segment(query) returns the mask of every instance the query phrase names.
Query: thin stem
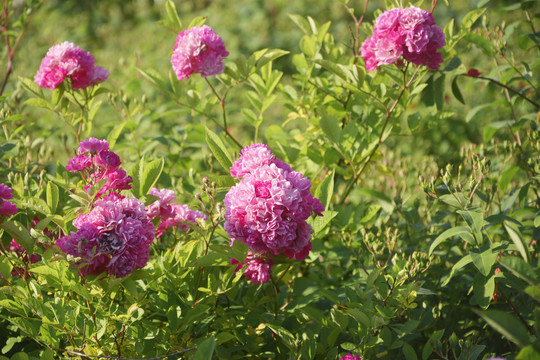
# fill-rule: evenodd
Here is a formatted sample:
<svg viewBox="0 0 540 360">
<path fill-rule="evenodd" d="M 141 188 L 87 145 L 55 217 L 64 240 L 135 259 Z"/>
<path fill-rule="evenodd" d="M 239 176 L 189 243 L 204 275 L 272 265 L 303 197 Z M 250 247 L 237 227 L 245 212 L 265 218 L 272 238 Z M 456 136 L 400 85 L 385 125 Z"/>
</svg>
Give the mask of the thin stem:
<svg viewBox="0 0 540 360">
<path fill-rule="evenodd" d="M 211 89 L 214 94 L 220 102 L 222 111 L 223 125 L 224 126 L 220 126 L 227 136 L 241 148 L 242 148 L 242 146 L 229 132 L 227 124 L 227 117 L 225 109 L 225 99 L 227 95 L 228 91 L 221 97 L 208 79 L 209 78 L 205 78 L 205 80 Z"/>
<path fill-rule="evenodd" d="M 398 96 L 389 109 L 387 109 L 386 115 L 379 137 L 375 146 L 370 153 L 364 162 L 358 173 L 354 174 L 352 181 L 348 185 L 340 202 L 343 203 L 349 194 L 361 175 L 368 165 L 376 152 L 383 141 L 383 138 L 385 131 L 390 119 L 405 91 L 411 84 L 413 80 L 417 74 L 420 68 L 419 65 L 407 83 L 406 78 L 406 73 L 409 63 L 403 71 L 403 86 Z"/>
<path fill-rule="evenodd" d="M 498 81 L 491 78 L 481 76 L 477 76 L 477 78 L 485 80 L 487 80 L 493 83 L 522 98 L 538 108 L 540 108 L 540 104 L 530 99 L 516 90 Z"/>
</svg>

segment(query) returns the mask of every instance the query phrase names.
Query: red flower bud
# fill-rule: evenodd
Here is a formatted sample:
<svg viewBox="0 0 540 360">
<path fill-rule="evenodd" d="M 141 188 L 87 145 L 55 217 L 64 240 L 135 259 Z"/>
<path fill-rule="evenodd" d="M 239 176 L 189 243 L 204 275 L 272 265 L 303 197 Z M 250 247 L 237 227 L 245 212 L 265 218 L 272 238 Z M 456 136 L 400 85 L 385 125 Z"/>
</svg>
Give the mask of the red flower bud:
<svg viewBox="0 0 540 360">
<path fill-rule="evenodd" d="M 475 69 L 469 69 L 467 73 L 467 76 L 472 77 L 477 77 L 481 75 L 481 72 L 479 70 Z"/>
</svg>

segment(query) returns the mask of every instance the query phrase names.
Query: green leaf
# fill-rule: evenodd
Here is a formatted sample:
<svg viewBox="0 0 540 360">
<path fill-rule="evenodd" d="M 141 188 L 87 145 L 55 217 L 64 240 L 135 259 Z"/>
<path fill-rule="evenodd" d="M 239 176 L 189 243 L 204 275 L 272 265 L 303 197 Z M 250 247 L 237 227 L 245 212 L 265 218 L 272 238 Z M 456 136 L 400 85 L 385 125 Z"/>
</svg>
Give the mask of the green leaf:
<svg viewBox="0 0 540 360">
<path fill-rule="evenodd" d="M 42 91 L 39 87 L 32 79 L 28 78 L 18 77 L 20 84 L 21 82 L 22 87 L 29 91 L 35 95 L 42 97 L 43 97 L 43 93 Z"/>
<path fill-rule="evenodd" d="M 291 332 L 290 332 L 286 329 L 278 325 L 270 324 L 271 323 L 266 323 L 267 326 L 276 334 L 281 338 L 286 346 L 294 353 L 296 353 L 297 349 L 295 339 Z"/>
<path fill-rule="evenodd" d="M 326 177 L 320 184 L 315 192 L 314 197 L 319 199 L 327 210 L 331 202 L 332 197 L 334 190 L 334 179 L 335 171 L 334 171 Z"/>
<path fill-rule="evenodd" d="M 463 104 L 465 104 L 465 102 L 462 94 L 460 90 L 458 85 L 457 80 L 458 77 L 457 76 L 453 79 L 451 87 L 453 95 L 455 96 L 455 98 Z"/>
<path fill-rule="evenodd" d="M 502 172 L 499 178 L 499 183 L 498 181 L 499 186 L 502 191 L 506 191 L 506 190 L 508 186 L 519 169 L 519 167 L 517 166 L 513 166 L 509 168 Z"/>
<path fill-rule="evenodd" d="M 483 15 L 486 10 L 486 8 L 479 8 L 481 9 L 476 9 L 471 11 L 465 15 L 462 22 L 460 31 L 463 33 L 468 32 L 471 28 L 474 23 Z"/>
<path fill-rule="evenodd" d="M 195 27 L 199 27 L 205 24 L 207 17 L 203 16 L 197 16 L 191 21 L 188 27 L 188 29 Z"/>
<path fill-rule="evenodd" d="M 234 164 L 232 158 L 220 137 L 205 126 L 205 135 L 206 141 L 212 152 L 218 161 L 222 166 L 225 170 L 229 171 L 230 167 Z"/>
<path fill-rule="evenodd" d="M 478 245 L 482 244 L 483 240 L 482 230 L 484 225 L 484 221 L 482 212 L 480 208 L 474 207 L 476 208 L 470 208 L 466 210 L 460 210 L 456 211 L 464 218 L 471 230 L 475 238 L 475 240 Z"/>
<path fill-rule="evenodd" d="M 485 309 L 488 307 L 491 302 L 493 294 L 495 290 L 495 280 L 494 276 L 486 277 L 479 273 L 475 275 L 473 282 L 473 302 Z"/>
<path fill-rule="evenodd" d="M 470 233 L 470 229 L 464 226 L 457 226 L 459 227 L 455 227 L 448 229 L 441 234 L 435 239 L 431 245 L 428 253 L 431 255 L 436 247 L 441 243 L 447 239 L 465 233 Z"/>
<path fill-rule="evenodd" d="M 216 340 L 214 336 L 212 335 L 211 337 L 206 339 L 199 345 L 198 346 L 197 351 L 195 355 L 194 360 L 211 360 L 213 355 L 215 346 L 216 344 Z"/>
<path fill-rule="evenodd" d="M 182 29 L 182 23 L 178 15 L 175 4 L 172 0 L 168 0 L 165 4 L 166 11 L 168 15 L 170 21 L 173 26 L 173 28 L 176 32 L 180 32 Z"/>
<path fill-rule="evenodd" d="M 483 275 L 487 277 L 489 275 L 498 255 L 498 252 L 494 252 L 489 245 L 479 248 L 471 249 L 469 253 L 471 257 L 473 263 L 480 272 Z"/>
<path fill-rule="evenodd" d="M 521 279 L 531 285 L 536 285 L 538 281 L 538 274 L 534 270 L 530 264 L 518 257 L 512 256 L 505 256 L 500 259 L 499 262 L 503 267 L 507 269 L 515 276 Z"/>
<path fill-rule="evenodd" d="M 333 118 L 328 116 L 324 116 L 319 120 L 319 124 L 321 128 L 327 137 L 334 143 L 338 143 L 340 139 L 341 133 L 341 129 L 337 120 Z"/>
<path fill-rule="evenodd" d="M 309 219 L 308 222 L 312 225 L 313 229 L 313 233 L 315 234 L 319 232 L 324 229 L 327 225 L 338 213 L 337 211 L 333 211 L 327 210 L 323 212 L 323 216 L 315 216 L 314 220 Z"/>
<path fill-rule="evenodd" d="M 402 351 L 404 355 L 406 360 L 417 360 L 418 358 L 416 353 L 413 347 L 407 343 L 404 343 L 402 349 Z"/>
<path fill-rule="evenodd" d="M 474 33 L 467 33 L 464 37 L 464 39 L 474 44 L 480 48 L 485 54 L 489 56 L 493 56 L 495 53 L 493 49 L 493 45 L 491 41 L 481 35 Z"/>
<path fill-rule="evenodd" d="M 111 149 L 113 149 L 118 139 L 124 128 L 128 122 L 127 121 L 123 121 L 112 129 L 109 133 L 107 137 L 107 142 L 108 142 Z"/>
<path fill-rule="evenodd" d="M 310 33 L 310 27 L 309 23 L 306 18 L 302 17 L 302 16 L 294 14 L 288 14 L 291 19 L 306 35 Z"/>
<path fill-rule="evenodd" d="M 506 231 L 517 248 L 520 254 L 527 263 L 530 263 L 530 255 L 528 247 L 516 224 L 504 221 L 504 227 Z"/>
<path fill-rule="evenodd" d="M 4 277 L 6 279 L 10 277 L 12 269 L 12 266 L 9 261 L 7 257 L 3 256 L 0 259 L 0 275 Z"/>
<path fill-rule="evenodd" d="M 30 268 L 30 272 L 45 276 L 51 276 L 55 278 L 59 278 L 59 274 L 58 270 L 52 268 L 46 265 L 41 265 L 43 266 L 38 266 Z"/>
<path fill-rule="evenodd" d="M 470 255 L 467 255 L 462 258 L 456 263 L 454 264 L 448 277 L 442 284 L 441 286 L 443 287 L 447 285 L 453 276 L 455 272 L 459 270 L 472 262 L 472 259 Z"/>
<path fill-rule="evenodd" d="M 48 182 L 47 187 L 46 195 L 47 197 L 47 204 L 51 210 L 51 213 L 55 214 L 59 201 L 59 190 L 57 185 L 52 182 Z"/>
<path fill-rule="evenodd" d="M 313 57 L 316 53 L 316 43 L 314 37 L 307 35 L 305 35 L 301 38 L 300 43 L 300 47 L 303 53 L 309 57 Z"/>
<path fill-rule="evenodd" d="M 517 356 L 513 359 L 516 360 L 536 360 L 540 359 L 540 352 L 535 349 L 533 345 L 528 345 L 521 349 Z"/>
<path fill-rule="evenodd" d="M 24 102 L 24 105 L 35 107 L 43 108 L 48 109 L 53 109 L 53 106 L 49 102 L 42 98 L 30 98 Z"/>
<path fill-rule="evenodd" d="M 159 178 L 162 172 L 164 165 L 164 160 L 162 157 L 161 159 L 157 159 L 147 164 L 144 168 L 141 178 L 141 182 L 140 186 L 141 186 L 140 194 L 144 196 L 147 195 L 149 190 L 155 185 Z"/>
<path fill-rule="evenodd" d="M 0 224 L 0 227 L 10 234 L 17 242 L 20 245 L 30 254 L 33 252 L 34 242 L 29 232 L 26 227 L 25 227 L 16 220 L 5 222 Z"/>
<path fill-rule="evenodd" d="M 509 340 L 513 342 L 521 348 L 530 344 L 530 336 L 525 326 L 517 319 L 508 313 L 500 310 L 493 310 L 483 311 L 473 310 L 492 327 L 497 331 L 503 335 Z"/>
</svg>

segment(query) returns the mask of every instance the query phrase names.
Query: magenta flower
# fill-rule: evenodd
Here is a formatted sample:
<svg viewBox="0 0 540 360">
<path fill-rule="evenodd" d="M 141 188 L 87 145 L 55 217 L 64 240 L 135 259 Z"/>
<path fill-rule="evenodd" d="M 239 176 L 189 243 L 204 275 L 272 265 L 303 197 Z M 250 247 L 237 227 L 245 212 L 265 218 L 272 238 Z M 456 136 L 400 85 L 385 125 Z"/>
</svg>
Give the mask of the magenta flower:
<svg viewBox="0 0 540 360">
<path fill-rule="evenodd" d="M 202 77 L 213 76 L 222 73 L 224 68 L 223 58 L 227 57 L 229 54 L 225 47 L 223 40 L 206 24 L 201 27 L 196 27 L 180 32 L 176 40 L 171 59 L 172 66 L 178 80 L 188 78 L 194 73 L 200 73 Z"/>
<path fill-rule="evenodd" d="M 346 356 L 340 357 L 340 359 L 338 360 L 361 360 L 361 357 L 358 355 L 353 355 L 349 353 L 350 354 L 344 355 Z"/>
<path fill-rule="evenodd" d="M 87 214 L 81 214 L 73 221 L 73 225 L 79 230 L 55 241 L 61 250 L 80 259 L 77 263 L 80 267 L 80 275 L 98 274 L 106 272 L 117 277 L 124 277 L 132 273 L 133 269 L 144 268 L 149 258 L 150 246 L 155 236 L 154 227 L 146 215 L 145 207 L 139 200 L 120 196 L 114 192 L 95 202 L 93 210 Z"/>
<path fill-rule="evenodd" d="M 416 7 L 412 7 L 401 9 L 397 8 L 386 11 L 378 17 L 371 37 L 366 39 L 361 48 L 361 54 L 365 61 L 367 71 L 373 71 L 381 66 L 394 63 L 401 57 L 408 61 L 418 65 L 424 65 L 431 69 L 438 69 L 442 60 L 442 55 L 436 51 L 446 45 L 444 35 L 441 28 L 435 25 L 435 21 L 431 13 Z"/>
<path fill-rule="evenodd" d="M 0 184 L 0 216 L 8 217 L 17 213 L 18 209 L 16 205 L 9 201 L 6 201 L 13 198 L 12 189 L 7 186 L 3 184 Z"/>
<path fill-rule="evenodd" d="M 323 204 L 310 193 L 311 182 L 301 174 L 292 170 L 290 166 L 277 159 L 269 163 L 266 159 L 259 167 L 252 166 L 247 174 L 241 165 L 245 163 L 257 164 L 260 158 L 268 159 L 267 148 L 261 144 L 257 144 L 243 150 L 241 158 L 231 167 L 231 172 L 243 169 L 237 173 L 244 173 L 244 178 L 225 195 L 225 228 L 230 238 L 234 241 L 238 240 L 246 244 L 252 252 L 277 256 L 283 254 L 292 259 L 303 260 L 311 249 L 310 237 L 312 232 L 311 227 L 306 221 L 313 211 L 321 217 L 324 210 Z M 263 153 L 264 157 L 252 156 L 255 150 L 256 155 Z"/>
<path fill-rule="evenodd" d="M 235 259 L 231 259 L 231 265 L 239 264 L 236 269 L 235 273 L 245 267 L 246 269 L 244 273 L 245 278 L 254 284 L 258 284 L 267 282 L 270 278 L 270 273 L 273 262 L 271 258 L 263 256 L 256 256 L 249 250 L 246 260 L 242 263 Z"/>
<path fill-rule="evenodd" d="M 109 145 L 107 141 L 94 138 L 90 138 L 79 143 L 78 155 L 70 159 L 65 169 L 73 173 L 80 172 L 84 180 L 89 184 L 85 186 L 85 190 L 88 194 L 97 182 L 106 180 L 102 187 L 96 191 L 96 198 L 103 196 L 106 192 L 131 189 L 132 178 L 126 175 L 126 171 L 121 168 L 121 160 L 117 154 L 109 150 Z"/>
<path fill-rule="evenodd" d="M 40 68 L 34 78 L 35 83 L 41 88 L 45 88 L 54 89 L 67 78 L 71 79 L 73 89 L 79 89 L 88 87 L 104 81 L 108 78 L 109 74 L 105 69 L 99 66 L 94 66 L 95 61 L 93 56 L 89 53 L 81 49 L 72 43 L 68 42 L 51 47 L 41 62 Z"/>
<path fill-rule="evenodd" d="M 197 224 L 196 219 L 201 218 L 207 221 L 207 217 L 199 211 L 193 210 L 186 205 L 176 204 L 172 202 L 177 198 L 172 190 L 165 189 L 159 190 L 156 188 L 152 188 L 148 193 L 157 197 L 160 198 L 148 206 L 146 210 L 148 218 L 151 220 L 160 217 L 160 222 L 156 234 L 157 237 L 161 237 L 169 228 L 177 227 L 183 230 L 189 230 L 190 228 L 187 223 Z"/>
</svg>

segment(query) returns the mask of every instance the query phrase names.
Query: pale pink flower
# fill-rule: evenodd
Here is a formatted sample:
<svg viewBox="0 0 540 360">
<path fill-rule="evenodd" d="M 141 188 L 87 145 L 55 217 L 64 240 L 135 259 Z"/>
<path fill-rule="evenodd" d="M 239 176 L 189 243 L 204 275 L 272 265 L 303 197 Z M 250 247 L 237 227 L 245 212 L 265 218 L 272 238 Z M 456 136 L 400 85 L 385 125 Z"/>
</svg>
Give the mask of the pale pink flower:
<svg viewBox="0 0 540 360">
<path fill-rule="evenodd" d="M 34 78 L 36 84 L 42 88 L 54 89 L 67 78 L 70 78 L 73 89 L 79 89 L 88 87 L 104 81 L 108 78 L 109 74 L 104 68 L 94 66 L 95 61 L 93 56 L 89 53 L 81 49 L 74 44 L 69 42 L 65 42 L 51 47 L 46 55 L 42 60 L 40 68 Z"/>
<path fill-rule="evenodd" d="M 292 170 L 288 165 L 277 159 L 270 163 L 265 160 L 257 167 L 249 167 L 249 173 L 245 173 L 243 179 L 226 194 L 224 202 L 225 206 L 225 229 L 231 239 L 243 242 L 254 252 L 272 255 L 285 254 L 288 258 L 305 259 L 311 248 L 310 237 L 312 232 L 311 227 L 306 221 L 312 212 L 320 216 L 324 210 L 323 204 L 310 193 L 311 182 L 301 174 Z M 246 153 L 242 152 L 242 157 L 251 154 L 253 149 L 265 149 L 261 146 L 254 146 L 247 149 Z M 266 160 L 269 155 L 264 151 Z M 261 159 L 256 155 L 253 159 Z"/>
<path fill-rule="evenodd" d="M 392 9 L 385 12 L 378 17 L 375 24 L 372 36 L 366 39 L 361 48 L 361 54 L 364 59 L 367 71 L 372 71 L 383 65 L 388 65 L 399 61 L 400 57 L 415 64 L 427 66 L 431 69 L 438 69 L 442 60 L 442 55 L 436 51 L 446 45 L 442 28 L 436 26 L 432 13 L 413 6 L 404 9 Z"/>
<path fill-rule="evenodd" d="M 193 210 L 188 205 L 176 204 L 172 202 L 177 198 L 172 190 L 152 188 L 148 193 L 159 198 L 146 208 L 148 218 L 152 220 L 158 217 L 161 218 L 156 232 L 157 237 L 161 237 L 168 229 L 175 227 L 184 230 L 189 230 L 190 226 L 186 223 L 196 224 L 198 217 L 207 221 L 207 217 L 199 211 Z"/>
<path fill-rule="evenodd" d="M 222 73 L 224 68 L 223 59 L 229 55 L 225 47 L 223 40 L 206 24 L 201 27 L 196 27 L 180 32 L 176 40 L 171 59 L 172 66 L 178 80 L 188 78 L 194 73 L 200 73 L 202 77 L 212 76 Z"/>
</svg>

